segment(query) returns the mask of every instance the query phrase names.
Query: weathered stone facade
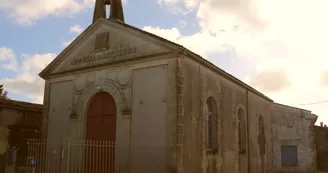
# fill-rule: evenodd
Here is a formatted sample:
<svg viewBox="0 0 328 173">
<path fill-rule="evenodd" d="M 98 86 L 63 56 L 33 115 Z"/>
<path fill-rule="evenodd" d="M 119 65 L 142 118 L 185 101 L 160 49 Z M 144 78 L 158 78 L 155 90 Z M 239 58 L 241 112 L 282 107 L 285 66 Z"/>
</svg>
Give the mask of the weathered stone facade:
<svg viewBox="0 0 328 173">
<path fill-rule="evenodd" d="M 254 173 L 261 172 L 270 172 L 272 167 L 271 138 L 271 118 L 270 109 L 271 101 L 246 87 L 243 86 L 239 83 L 221 75 L 220 72 L 210 67 L 209 64 L 202 64 L 202 61 L 195 60 L 190 56 L 185 56 L 181 61 L 179 66 L 183 67 L 182 77 L 184 75 L 183 96 L 182 100 L 184 113 L 181 124 L 183 125 L 183 150 L 185 154 L 182 155 L 183 161 L 184 172 L 192 173 L 205 172 L 209 173 L 228 172 L 250 172 Z M 218 153 L 207 152 L 205 134 L 205 118 L 204 109 L 206 101 L 209 97 L 215 98 L 218 110 Z M 247 133 L 247 143 L 245 156 L 238 152 L 238 142 L 237 115 L 238 109 L 244 109 L 246 118 L 245 125 Z M 260 115 L 264 117 L 265 134 L 267 139 L 265 145 L 266 151 L 262 157 L 260 154 L 258 140 L 258 120 Z"/>
<path fill-rule="evenodd" d="M 69 138 L 84 138 L 86 129 L 86 113 L 88 109 L 88 104 L 95 94 L 101 91 L 106 92 L 113 96 L 117 105 L 117 137 L 116 142 L 120 147 L 139 144 L 148 145 L 155 145 L 171 149 L 166 154 L 172 170 L 179 172 L 197 173 L 242 172 L 263 173 L 272 171 L 271 116 L 270 112 L 271 100 L 259 92 L 215 66 L 199 56 L 171 42 L 127 25 L 100 19 L 92 25 L 83 33 L 66 49 L 40 74 L 46 80 L 45 101 L 45 110 L 44 115 L 48 115 L 44 121 L 47 137 L 63 140 Z M 92 54 L 96 40 L 96 35 L 107 32 L 116 34 L 108 42 L 109 47 L 120 49 L 120 45 L 134 45 L 136 52 L 130 55 L 122 54 L 115 58 L 105 53 L 113 51 L 104 49 L 104 56 L 97 56 Z M 216 125 L 217 131 L 213 132 L 218 148 L 210 151 L 207 145 L 208 141 L 206 129 L 208 128 L 205 112 L 206 103 L 209 98 L 213 98 L 216 109 L 217 117 Z M 91 53 L 95 58 L 88 58 L 79 65 L 70 62 Z M 239 142 L 241 132 L 245 147 L 242 152 L 240 149 Z M 140 110 L 143 104 L 151 101 L 152 105 Z M 149 121 L 151 115 L 160 116 L 155 120 Z M 141 130 L 148 125 L 148 131 Z M 156 134 L 147 132 L 156 130 Z M 103 55 L 97 50 L 96 55 Z M 244 112 L 238 117 L 238 112 Z M 258 124 L 262 124 L 260 129 Z"/>
<path fill-rule="evenodd" d="M 88 113 L 90 104 L 97 93 L 105 92 L 113 98 L 116 107 L 115 120 L 115 144 L 124 148 L 136 145 L 155 146 L 165 148 L 161 153 L 161 164 L 168 165 L 171 172 L 178 173 L 271 173 L 275 171 L 285 172 L 277 166 L 279 162 L 279 152 L 276 148 L 284 142 L 297 145 L 304 151 L 300 152 L 300 168 L 287 169 L 290 171 L 314 171 L 313 164 L 313 141 L 311 128 L 315 119 L 310 112 L 278 105 L 261 93 L 212 64 L 198 55 L 174 43 L 124 23 L 103 19 L 99 19 L 91 25 L 39 74 L 46 82 L 44 104 L 44 112 L 43 129 L 48 138 L 63 140 L 70 138 L 87 139 L 88 127 Z M 69 155 L 69 159 L 74 159 L 82 163 L 80 155 Z M 280 129 L 287 121 L 294 131 L 289 131 L 289 127 Z M 124 157 L 116 153 L 116 164 Z"/>
<path fill-rule="evenodd" d="M 273 159 L 274 173 L 312 173 L 316 172 L 316 158 L 315 137 L 314 124 L 317 118 L 318 117 L 310 112 L 310 111 L 274 103 L 272 106 L 272 127 Z M 298 162 L 297 165 L 290 166 L 282 165 L 282 154 L 281 147 L 283 146 L 295 146 L 297 149 L 297 158 Z"/>
<path fill-rule="evenodd" d="M 314 126 L 315 130 L 316 145 L 317 155 L 316 153 L 317 167 L 317 171 L 320 172 L 328 172 L 328 128 L 323 126 Z"/>
</svg>

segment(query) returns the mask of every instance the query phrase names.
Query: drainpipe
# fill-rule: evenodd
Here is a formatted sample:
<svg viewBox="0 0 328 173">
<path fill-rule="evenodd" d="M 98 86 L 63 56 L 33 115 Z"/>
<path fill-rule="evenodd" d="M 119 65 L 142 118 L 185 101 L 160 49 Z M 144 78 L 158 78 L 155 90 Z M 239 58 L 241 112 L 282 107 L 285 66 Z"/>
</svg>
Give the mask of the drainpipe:
<svg viewBox="0 0 328 173">
<path fill-rule="evenodd" d="M 248 173 L 250 173 L 250 149 L 249 134 L 249 109 L 248 98 L 249 100 L 248 94 L 248 90 L 246 90 L 246 108 L 247 124 L 247 151 L 248 149 L 247 153 L 248 159 L 247 158 L 248 162 L 247 160 L 248 164 Z"/>
</svg>

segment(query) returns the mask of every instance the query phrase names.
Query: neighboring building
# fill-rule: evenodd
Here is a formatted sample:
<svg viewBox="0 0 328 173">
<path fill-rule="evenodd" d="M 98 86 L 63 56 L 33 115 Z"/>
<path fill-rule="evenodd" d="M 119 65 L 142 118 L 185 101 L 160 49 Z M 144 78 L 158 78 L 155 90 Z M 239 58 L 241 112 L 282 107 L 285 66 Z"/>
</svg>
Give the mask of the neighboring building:
<svg viewBox="0 0 328 173">
<path fill-rule="evenodd" d="M 274 103 L 272 109 L 272 133 L 273 153 L 274 157 L 273 159 L 274 173 L 288 173 L 292 172 L 303 173 L 312 173 L 316 172 L 316 157 L 315 136 L 314 125 L 318 117 L 310 112 L 312 111 L 305 110 L 280 104 Z"/>
<path fill-rule="evenodd" d="M 8 133 L 8 132 L 7 128 L 1 127 L 0 128 L 0 172 L 5 172 L 5 164 L 6 158 L 5 160 L 6 154 L 7 143 L 7 139 L 6 137 Z"/>
<path fill-rule="evenodd" d="M 27 147 L 25 139 L 28 138 L 33 138 L 38 137 L 32 133 L 26 134 L 30 129 L 37 130 L 41 130 L 42 120 L 42 115 L 43 107 L 42 105 L 12 100 L 6 100 L 0 99 L 0 172 L 4 172 L 5 166 L 5 156 L 7 148 L 12 147 L 18 148 L 16 167 L 23 167 L 26 159 L 27 153 Z"/>
<path fill-rule="evenodd" d="M 327 126 L 323 126 L 322 122 L 321 125 L 322 126 L 317 126 L 313 127 L 315 128 L 316 146 L 317 153 L 316 157 L 317 163 L 317 171 L 320 172 L 328 172 L 328 130 Z"/>
</svg>

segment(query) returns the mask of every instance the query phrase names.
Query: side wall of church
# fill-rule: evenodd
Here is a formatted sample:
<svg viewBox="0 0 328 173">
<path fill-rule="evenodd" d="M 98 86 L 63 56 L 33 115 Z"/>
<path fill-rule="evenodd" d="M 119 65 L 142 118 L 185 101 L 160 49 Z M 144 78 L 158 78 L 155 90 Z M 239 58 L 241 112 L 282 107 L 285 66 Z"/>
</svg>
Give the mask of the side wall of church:
<svg viewBox="0 0 328 173">
<path fill-rule="evenodd" d="M 197 173 L 201 172 L 206 173 L 233 172 L 248 172 L 248 165 L 250 165 L 250 172 L 255 173 L 262 173 L 262 164 L 264 172 L 269 172 L 271 165 L 272 152 L 271 137 L 271 131 L 270 102 L 265 100 L 258 96 L 249 92 L 248 95 L 248 106 L 247 103 L 247 95 L 245 89 L 221 76 L 212 70 L 185 56 L 178 57 L 178 85 L 178 94 L 182 95 L 177 99 L 178 105 L 182 105 L 182 110 L 178 110 L 178 124 L 182 127 L 178 132 L 178 136 L 181 132 L 181 136 L 178 146 L 181 146 L 181 151 L 178 150 L 178 160 L 179 172 Z M 218 152 L 214 153 L 208 152 L 206 146 L 204 109 L 206 101 L 209 97 L 213 97 L 217 103 L 218 121 Z M 249 136 L 246 148 L 246 156 L 243 160 L 244 164 L 239 164 L 238 135 L 237 126 L 237 111 L 240 107 L 246 112 L 246 122 L 249 126 Z M 259 151 L 258 140 L 258 119 L 259 115 L 263 115 L 264 121 L 266 140 L 266 151 L 262 162 Z M 242 171 L 238 171 L 240 165 Z"/>
<path fill-rule="evenodd" d="M 272 173 L 272 160 L 273 156 L 272 151 L 272 119 L 271 115 L 272 103 L 267 101 L 255 94 L 248 92 L 248 111 L 249 145 L 250 173 Z M 260 154 L 259 123 L 260 117 L 263 117 L 264 124 L 265 146 L 263 155 Z"/>
</svg>

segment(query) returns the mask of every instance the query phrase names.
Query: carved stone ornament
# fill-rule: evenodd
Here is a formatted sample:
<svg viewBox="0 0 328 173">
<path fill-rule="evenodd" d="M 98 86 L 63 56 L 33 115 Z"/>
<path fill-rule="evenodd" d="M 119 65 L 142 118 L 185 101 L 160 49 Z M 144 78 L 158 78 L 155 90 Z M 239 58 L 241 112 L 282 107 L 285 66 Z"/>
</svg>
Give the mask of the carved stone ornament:
<svg viewBox="0 0 328 173">
<path fill-rule="evenodd" d="M 70 116 L 69 116 L 71 121 L 77 121 L 77 117 L 78 117 L 77 113 L 74 111 L 73 110 L 70 114 Z"/>
<path fill-rule="evenodd" d="M 130 84 L 131 78 L 131 71 L 127 69 L 121 69 L 123 70 L 119 70 L 117 73 L 116 79 L 119 86 L 123 88 L 125 88 Z"/>
<path fill-rule="evenodd" d="M 83 89 L 86 87 L 86 78 L 87 77 L 78 75 L 74 77 L 74 93 L 78 95 L 82 94 Z"/>
<path fill-rule="evenodd" d="M 130 108 L 128 107 L 126 107 L 122 109 L 122 114 L 123 116 L 127 116 L 131 115 L 131 111 L 132 112 Z"/>
</svg>

